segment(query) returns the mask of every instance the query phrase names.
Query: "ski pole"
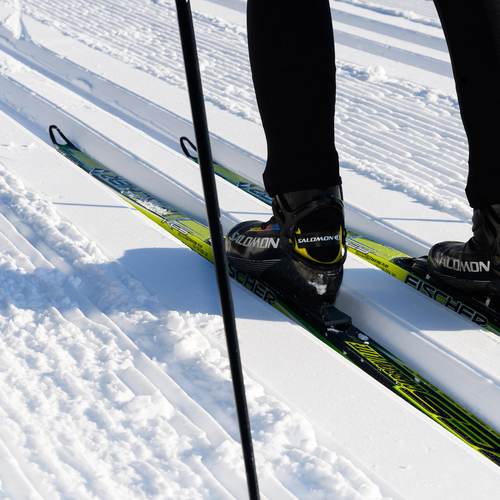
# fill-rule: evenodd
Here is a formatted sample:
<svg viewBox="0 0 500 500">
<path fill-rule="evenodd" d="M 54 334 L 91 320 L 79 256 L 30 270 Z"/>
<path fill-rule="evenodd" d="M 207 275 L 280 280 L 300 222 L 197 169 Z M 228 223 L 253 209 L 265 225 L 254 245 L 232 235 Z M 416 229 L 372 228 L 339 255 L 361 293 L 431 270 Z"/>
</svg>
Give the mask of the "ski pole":
<svg viewBox="0 0 500 500">
<path fill-rule="evenodd" d="M 259 500 L 259 492 L 251 432 L 244 383 L 233 304 L 229 281 L 227 260 L 221 223 L 219 206 L 214 173 L 206 113 L 195 37 L 191 9 L 190 0 L 176 0 L 176 4 L 180 34 L 195 135 L 198 148 L 199 162 L 214 256 L 215 266 L 227 346 L 242 447 L 249 496 L 251 500 Z"/>
</svg>

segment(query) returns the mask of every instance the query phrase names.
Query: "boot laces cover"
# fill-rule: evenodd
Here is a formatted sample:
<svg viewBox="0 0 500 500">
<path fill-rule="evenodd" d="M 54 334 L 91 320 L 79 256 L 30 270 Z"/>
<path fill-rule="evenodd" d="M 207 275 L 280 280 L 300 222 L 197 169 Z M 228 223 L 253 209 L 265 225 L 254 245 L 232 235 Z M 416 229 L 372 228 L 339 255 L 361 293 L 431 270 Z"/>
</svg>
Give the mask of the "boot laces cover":
<svg viewBox="0 0 500 500">
<path fill-rule="evenodd" d="M 334 266 L 342 266 L 346 257 L 346 234 L 343 211 L 343 205 L 340 188 L 336 186 L 325 191 L 312 190 L 275 196 L 273 207 L 274 214 L 281 227 L 281 238 L 283 245 L 294 257 L 307 263 L 313 263 L 319 266 L 329 267 Z"/>
</svg>

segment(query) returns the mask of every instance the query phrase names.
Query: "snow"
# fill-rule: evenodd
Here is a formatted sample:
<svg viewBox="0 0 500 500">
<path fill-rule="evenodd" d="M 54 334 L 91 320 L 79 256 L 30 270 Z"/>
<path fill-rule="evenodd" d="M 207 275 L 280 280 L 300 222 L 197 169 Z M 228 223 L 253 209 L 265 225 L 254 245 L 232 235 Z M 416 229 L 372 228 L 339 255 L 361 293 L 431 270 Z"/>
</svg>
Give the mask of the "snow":
<svg viewBox="0 0 500 500">
<path fill-rule="evenodd" d="M 464 218 L 469 218 L 471 213 L 464 195 L 467 170 L 466 159 L 467 143 L 461 125 L 457 101 L 445 93 L 391 78 L 382 64 L 366 68 L 341 60 L 338 65 L 337 124 L 337 143 L 345 167 L 371 176 L 386 186 L 406 192 L 421 202 Z M 130 21 L 128 11 L 117 6 L 112 9 L 114 21 L 128 28 L 110 32 L 104 26 L 109 20 L 109 2 L 93 2 L 92 7 L 85 10 L 95 25 L 89 26 L 88 18 L 80 14 L 86 2 L 61 3 L 56 11 L 48 4 L 26 2 L 26 12 L 43 23 L 56 24 L 60 30 L 95 49 L 119 59 L 126 64 L 181 88 L 185 88 L 184 70 L 175 30 L 150 30 L 159 23 L 172 26 L 176 21 L 174 4 L 153 3 L 144 8 L 140 19 Z M 242 27 L 197 11 L 195 19 L 199 40 L 201 60 L 207 99 L 221 109 L 260 124 L 249 67 L 245 32 Z M 422 51 L 420 42 L 411 51 L 402 49 L 401 58 L 434 73 L 450 75 L 446 44 Z M 340 47 L 345 41 L 347 21 L 334 23 Z M 386 41 L 375 25 L 377 41 L 363 42 L 363 49 Z M 129 43 L 131 30 L 135 33 L 133 44 Z M 391 58 L 398 51 L 391 45 Z M 363 28 L 363 33 L 374 28 L 369 25 Z M 130 8 L 137 8 L 137 2 L 130 2 Z M 95 33 L 90 39 L 89 30 Z M 357 40 L 363 34 L 356 33 Z"/>
<path fill-rule="evenodd" d="M 29 40 L 29 36 L 25 28 L 23 18 L 23 5 L 22 0 L 13 0 L 13 4 L 12 11 L 8 15 L 3 22 L 3 24 L 11 33 L 13 37 L 17 40 L 26 39 L 24 40 Z"/>
<path fill-rule="evenodd" d="M 19 178 L 0 167 L 0 188 L 2 243 L 0 266 L 0 299 L 5 305 L 0 316 L 2 383 L 0 393 L 10 397 L 3 400 L 3 438 L 6 446 L 14 451 L 31 485 L 43 497 L 95 496 L 200 498 L 209 494 L 224 498 L 230 493 L 239 497 L 240 483 L 229 478 L 242 476 L 234 415 L 227 356 L 221 351 L 222 339 L 220 317 L 164 310 L 131 276 L 114 266 L 99 249 L 67 221 L 60 218 L 52 203 L 26 190 Z M 247 377 L 249 404 L 253 418 L 259 464 L 263 472 L 274 471 L 286 493 L 316 492 L 315 498 L 323 498 L 321 491 L 337 491 L 346 498 L 383 498 L 377 486 L 347 460 L 320 446 L 309 422 L 268 393 L 262 386 Z M 150 373 L 157 365 L 176 380 L 158 385 Z M 196 424 L 200 417 L 199 403 L 211 416 L 200 429 Z M 105 314 L 95 311 L 87 293 Z M 305 477 L 301 482 L 294 478 L 302 469 Z M 123 334 L 132 336 L 137 347 L 129 343 Z M 170 385 L 177 394 L 162 394 Z M 212 419 L 222 424 L 229 434 L 224 433 Z"/>
<path fill-rule="evenodd" d="M 440 22 L 434 4 L 432 0 L 384 0 L 380 1 L 362 0 L 337 0 L 340 2 L 345 3 L 350 5 L 361 6 L 374 12 L 380 13 L 410 20 L 414 22 L 426 25 L 440 27 Z"/>
<path fill-rule="evenodd" d="M 73 166 L 47 145 L 47 126 L 55 121 L 77 143 L 133 181 L 202 220 L 205 216 L 198 168 L 179 154 L 178 135 L 192 133 L 173 2 L 13 0 L 0 4 L 0 128 L 0 420 L 0 497 L 12 498 L 246 498 L 228 364 L 212 267 Z M 266 499 L 493 498 L 500 485 L 499 469 L 318 341 L 240 288 L 233 287 L 259 476 Z M 466 147 L 444 41 L 432 2 L 420 0 L 340 0 L 332 5 L 339 52 L 337 132 L 351 226 L 416 254 L 444 235 L 460 238 L 468 234 L 470 211 L 463 193 L 466 175 Z M 361 261 L 350 257 L 339 305 L 355 317 L 355 323 L 498 430 L 500 426 L 500 339 L 451 314 Z M 197 0 L 194 11 L 215 156 L 260 183 L 265 148 L 249 72 L 242 0 Z M 269 208 L 218 180 L 224 228 L 242 220 L 269 216 Z"/>
</svg>

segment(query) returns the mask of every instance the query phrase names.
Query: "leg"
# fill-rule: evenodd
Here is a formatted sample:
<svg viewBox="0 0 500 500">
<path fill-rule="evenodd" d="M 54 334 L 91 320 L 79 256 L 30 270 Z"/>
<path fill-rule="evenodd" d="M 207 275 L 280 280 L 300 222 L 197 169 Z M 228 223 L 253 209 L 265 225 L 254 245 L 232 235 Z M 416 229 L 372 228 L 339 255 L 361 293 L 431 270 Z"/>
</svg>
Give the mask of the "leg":
<svg viewBox="0 0 500 500">
<path fill-rule="evenodd" d="M 338 156 L 334 146 L 335 69 L 333 33 L 328 0 L 315 0 L 298 5 L 282 0 L 248 0 L 248 33 L 250 57 L 257 99 L 268 144 L 268 158 L 264 179 L 267 191 L 273 196 L 273 217 L 266 223 L 251 221 L 240 223 L 228 233 L 227 242 L 228 257 L 233 266 L 268 284 L 286 299 L 315 311 L 320 304 L 334 301 L 342 280 L 346 252 L 343 204 L 341 197 Z"/>
<path fill-rule="evenodd" d="M 496 0 L 434 0 L 443 26 L 450 52 L 463 122 L 469 142 L 469 177 L 466 191 L 470 204 L 474 208 L 500 203 L 500 164 L 498 152 L 500 105 L 500 2 Z"/>
<path fill-rule="evenodd" d="M 500 2 L 496 0 L 434 0 L 441 18 L 450 51 L 462 118 L 469 142 L 469 174 L 466 192 L 470 203 L 473 208 L 473 236 L 467 243 L 453 242 L 444 242 L 434 245 L 429 254 L 429 271 L 438 279 L 465 292 L 483 296 L 500 295 L 500 163 L 498 159 L 498 121 L 500 114 Z"/>
<path fill-rule="evenodd" d="M 323 189 L 329 186 L 340 184 L 338 156 L 334 144 L 335 72 L 333 31 L 328 0 L 315 0 L 301 6 L 282 0 L 248 0 L 248 35 L 250 58 L 256 94 L 268 145 L 268 158 L 264 178 L 267 191 L 272 195 L 307 189 Z"/>
</svg>

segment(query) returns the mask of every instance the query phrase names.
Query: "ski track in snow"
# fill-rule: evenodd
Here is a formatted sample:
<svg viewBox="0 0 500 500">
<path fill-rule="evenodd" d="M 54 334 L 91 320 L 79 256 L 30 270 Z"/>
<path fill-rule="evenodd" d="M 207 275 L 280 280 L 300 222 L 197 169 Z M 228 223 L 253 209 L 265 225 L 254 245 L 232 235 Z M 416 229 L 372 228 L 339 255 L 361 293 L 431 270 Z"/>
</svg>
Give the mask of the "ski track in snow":
<svg viewBox="0 0 500 500">
<path fill-rule="evenodd" d="M 1 497 L 60 498 L 242 498 L 244 486 L 227 357 L 224 352 L 220 318 L 199 314 L 183 314 L 163 309 L 149 293 L 117 264 L 112 262 L 68 221 L 62 220 L 50 202 L 26 190 L 20 180 L 0 165 L 0 368 L 0 466 Z M 260 474 L 274 499 L 288 494 L 299 498 L 382 499 L 379 488 L 345 458 L 319 445 L 312 426 L 247 376 L 248 398 Z M 153 359 L 149 360 L 134 347 Z"/>
<path fill-rule="evenodd" d="M 387 187 L 405 192 L 417 200 L 467 220 L 471 214 L 464 192 L 467 174 L 467 145 L 456 100 L 436 91 L 386 77 L 382 67 L 364 68 L 338 61 L 338 74 L 336 139 L 343 166 L 375 179 Z M 40 3 L 28 0 L 24 4 L 25 13 L 98 50 L 178 87 L 185 88 L 184 68 L 179 43 L 175 8 L 172 2 L 163 0 L 145 3 L 138 0 L 130 0 L 125 7 L 120 1 L 97 0 L 91 3 L 75 0 L 70 5 L 59 0 L 52 0 Z M 200 60 L 207 100 L 221 108 L 255 122 L 260 123 L 249 67 L 245 29 L 220 19 L 195 12 L 194 17 L 200 53 Z"/>
<path fill-rule="evenodd" d="M 381 5 L 378 3 L 365 0 L 336 0 L 336 1 L 351 5 L 362 7 L 378 13 L 389 15 L 410 20 L 410 21 L 433 27 L 442 27 L 434 7 L 425 6 L 425 0 L 421 1 L 423 13 L 419 13 L 409 10 L 407 3 L 405 6 L 405 0 L 394 0 L 386 1 L 384 2 L 390 5 Z M 432 3 L 432 0 L 427 0 L 428 3 Z"/>
</svg>

